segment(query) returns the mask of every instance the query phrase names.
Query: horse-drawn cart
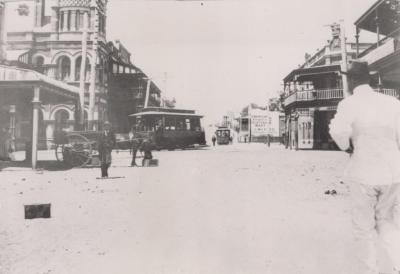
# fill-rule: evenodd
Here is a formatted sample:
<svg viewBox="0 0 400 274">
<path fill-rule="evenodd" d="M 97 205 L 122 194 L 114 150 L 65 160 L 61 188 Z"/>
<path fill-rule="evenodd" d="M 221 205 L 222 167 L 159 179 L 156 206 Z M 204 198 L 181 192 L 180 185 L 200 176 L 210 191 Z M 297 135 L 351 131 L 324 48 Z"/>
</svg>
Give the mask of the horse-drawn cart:
<svg viewBox="0 0 400 274">
<path fill-rule="evenodd" d="M 64 131 L 60 131 L 55 134 L 55 155 L 58 161 L 62 162 L 67 165 L 71 167 L 77 167 L 98 166 L 99 164 L 97 146 L 97 141 L 100 133 L 96 131 L 72 131 L 68 132 Z"/>
</svg>

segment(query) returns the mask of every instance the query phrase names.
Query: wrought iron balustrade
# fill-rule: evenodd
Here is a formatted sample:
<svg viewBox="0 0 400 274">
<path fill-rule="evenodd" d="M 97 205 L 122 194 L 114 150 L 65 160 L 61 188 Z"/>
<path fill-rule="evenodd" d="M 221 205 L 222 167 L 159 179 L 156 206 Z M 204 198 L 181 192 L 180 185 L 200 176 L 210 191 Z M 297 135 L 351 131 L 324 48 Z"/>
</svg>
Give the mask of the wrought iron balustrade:
<svg viewBox="0 0 400 274">
<path fill-rule="evenodd" d="M 287 106 L 295 102 L 303 101 L 324 100 L 335 99 L 339 99 L 343 98 L 343 89 L 321 89 L 317 90 L 299 91 L 298 91 L 291 94 L 285 98 L 284 102 L 286 106 Z"/>
<path fill-rule="evenodd" d="M 284 101 L 284 105 L 287 106 L 296 102 L 322 100 L 340 99 L 344 98 L 343 93 L 343 89 L 318 89 L 320 90 L 298 91 L 293 93 L 286 97 Z M 379 89 L 373 89 L 377 92 L 394 97 L 400 99 L 400 91 L 396 89 L 391 89 L 383 88 Z"/>
<path fill-rule="evenodd" d="M 399 90 L 393 89 L 388 89 L 382 88 L 380 89 L 373 89 L 377 92 L 387 95 L 394 97 L 399 99 Z"/>
</svg>

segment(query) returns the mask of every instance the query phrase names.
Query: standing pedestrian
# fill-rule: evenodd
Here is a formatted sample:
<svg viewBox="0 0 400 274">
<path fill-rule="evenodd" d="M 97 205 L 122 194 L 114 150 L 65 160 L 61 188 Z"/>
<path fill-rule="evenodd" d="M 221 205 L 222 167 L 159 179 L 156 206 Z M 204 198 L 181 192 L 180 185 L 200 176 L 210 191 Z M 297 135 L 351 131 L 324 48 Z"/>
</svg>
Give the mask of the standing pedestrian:
<svg viewBox="0 0 400 274">
<path fill-rule="evenodd" d="M 132 156 L 131 165 L 132 167 L 137 166 L 136 164 L 136 160 L 137 152 L 140 146 L 140 143 L 138 139 L 137 138 L 133 138 L 131 142 L 131 150 Z"/>
<path fill-rule="evenodd" d="M 116 140 L 114 132 L 111 129 L 111 125 L 109 122 L 105 122 L 103 126 L 103 130 L 100 136 L 99 137 L 98 144 L 98 148 L 101 166 L 101 177 L 103 178 L 107 178 L 108 176 L 108 170 L 111 164 L 112 159 L 111 155 L 112 151 L 116 144 Z"/>
<path fill-rule="evenodd" d="M 212 139 L 213 146 L 215 146 L 216 140 L 216 136 L 214 135 L 213 134 Z"/>
<path fill-rule="evenodd" d="M 267 136 L 267 143 L 268 147 L 270 147 L 271 139 L 271 137 L 269 133 Z"/>
<path fill-rule="evenodd" d="M 142 166 L 146 166 L 145 165 L 146 160 L 150 160 L 153 159 L 152 152 L 152 145 L 149 139 L 144 139 L 141 145 L 140 144 L 140 149 L 143 153 L 144 155 L 143 154 Z"/>
<path fill-rule="evenodd" d="M 342 72 L 347 74 L 352 95 L 346 98 L 339 103 L 336 114 L 330 125 L 330 134 L 340 149 L 349 151 L 351 156 L 345 172 L 345 180 L 349 184 L 351 197 L 353 230 L 356 242 L 356 255 L 359 260 L 358 270 L 360 274 L 378 274 L 376 247 L 375 248 L 376 234 L 382 243 L 393 263 L 396 273 L 400 273 L 400 140 L 400 102 L 395 98 L 375 92 L 369 85 L 369 76 L 368 63 L 353 61 L 350 66 L 348 72 Z"/>
<path fill-rule="evenodd" d="M 8 156 L 7 138 L 7 130 L 4 128 L 2 128 L 0 132 L 0 160 L 7 160 Z"/>
</svg>

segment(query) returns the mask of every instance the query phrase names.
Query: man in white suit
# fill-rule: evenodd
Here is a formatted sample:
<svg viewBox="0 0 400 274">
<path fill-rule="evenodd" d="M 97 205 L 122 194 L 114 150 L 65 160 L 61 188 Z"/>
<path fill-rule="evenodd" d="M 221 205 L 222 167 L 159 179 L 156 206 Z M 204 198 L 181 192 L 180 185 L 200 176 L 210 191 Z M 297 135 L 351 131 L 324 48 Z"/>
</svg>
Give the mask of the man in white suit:
<svg viewBox="0 0 400 274">
<path fill-rule="evenodd" d="M 369 85 L 369 76 L 368 63 L 353 61 L 347 73 L 352 95 L 346 98 L 339 103 L 336 114 L 330 125 L 330 134 L 340 149 L 350 152 L 351 157 L 345 172 L 345 180 L 349 184 L 351 194 L 353 227 L 357 248 L 357 256 L 359 260 L 359 274 L 378 274 L 376 248 L 376 235 L 382 243 L 393 263 L 396 273 L 400 273 L 400 142 L 400 101 L 392 97 L 375 92 Z"/>
</svg>

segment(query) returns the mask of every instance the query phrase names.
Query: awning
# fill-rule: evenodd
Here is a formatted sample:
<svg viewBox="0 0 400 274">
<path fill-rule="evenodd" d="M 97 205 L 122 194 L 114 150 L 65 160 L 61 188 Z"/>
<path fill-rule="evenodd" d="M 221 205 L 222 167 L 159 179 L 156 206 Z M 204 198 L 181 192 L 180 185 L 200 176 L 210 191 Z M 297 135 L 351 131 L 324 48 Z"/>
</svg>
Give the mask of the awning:
<svg viewBox="0 0 400 274">
<path fill-rule="evenodd" d="M 294 80 L 298 77 L 312 75 L 317 75 L 329 73 L 339 73 L 340 69 L 340 65 L 328 65 L 324 66 L 319 66 L 306 68 L 302 68 L 293 70 L 290 74 L 285 77 L 284 80 L 285 83 L 290 82 Z"/>
<path fill-rule="evenodd" d="M 193 117 L 202 118 L 203 116 L 204 115 L 200 115 L 191 113 L 181 113 L 167 112 L 149 111 L 147 112 L 141 112 L 129 115 L 129 116 L 133 117 L 148 116 L 152 115 L 155 116 L 180 116 Z"/>
<path fill-rule="evenodd" d="M 31 87 L 35 84 L 39 84 L 49 91 L 70 99 L 79 99 L 79 88 L 51 78 L 38 72 L 31 70 L 8 66 L 4 65 L 0 65 L 0 87 L 10 87 L 8 88 L 16 87 L 16 85 L 20 87 Z"/>
<path fill-rule="evenodd" d="M 397 19 L 397 14 L 395 6 L 393 7 L 395 1 L 385 0 L 378 0 L 375 4 L 370 7 L 355 23 L 356 26 L 361 29 L 376 33 L 377 29 L 376 18 L 378 18 L 379 22 L 379 30 L 380 34 L 388 36 L 388 35 L 392 36 L 395 32 L 399 30 L 400 26 L 400 20 Z"/>
<path fill-rule="evenodd" d="M 23 95 L 32 100 L 31 102 L 33 106 L 32 119 L 32 168 L 36 170 L 37 164 L 38 139 L 39 123 L 39 117 L 40 107 L 44 100 L 49 100 L 49 97 L 56 102 L 74 101 L 76 104 L 79 100 L 79 90 L 78 88 L 53 79 L 47 76 L 31 70 L 8 66 L 4 65 L 0 65 L 0 93 L 5 96 L 10 96 L 14 98 L 14 100 L 20 100 L 20 95 Z"/>
</svg>

